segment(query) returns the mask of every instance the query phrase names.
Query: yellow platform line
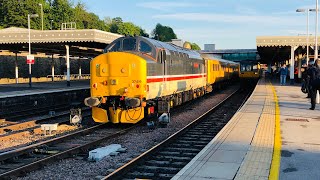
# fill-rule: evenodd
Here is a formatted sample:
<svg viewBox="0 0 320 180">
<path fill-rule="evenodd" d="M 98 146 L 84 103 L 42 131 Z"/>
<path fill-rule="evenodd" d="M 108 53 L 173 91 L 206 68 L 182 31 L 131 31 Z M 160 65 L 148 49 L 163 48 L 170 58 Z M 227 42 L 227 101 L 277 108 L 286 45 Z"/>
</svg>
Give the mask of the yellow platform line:
<svg viewBox="0 0 320 180">
<path fill-rule="evenodd" d="M 275 104 L 275 123 L 274 142 L 274 146 L 273 155 L 272 159 L 270 172 L 269 175 L 269 179 L 272 180 L 278 180 L 279 178 L 280 165 L 281 155 L 281 146 L 282 142 L 281 141 L 280 122 L 280 111 L 278 99 L 274 86 L 270 83 L 273 92 Z"/>
</svg>

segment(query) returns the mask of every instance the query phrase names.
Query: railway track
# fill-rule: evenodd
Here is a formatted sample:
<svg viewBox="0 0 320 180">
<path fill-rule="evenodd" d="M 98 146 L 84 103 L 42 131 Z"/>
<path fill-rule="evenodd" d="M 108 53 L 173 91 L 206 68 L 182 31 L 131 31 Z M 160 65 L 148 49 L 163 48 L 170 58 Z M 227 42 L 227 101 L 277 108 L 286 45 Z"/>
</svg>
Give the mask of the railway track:
<svg viewBox="0 0 320 180">
<path fill-rule="evenodd" d="M 0 138 L 6 135 L 11 134 L 17 133 L 23 131 L 32 131 L 37 128 L 39 128 L 41 124 L 47 123 L 50 124 L 57 123 L 61 124 L 68 123 L 69 121 L 69 119 L 70 111 L 65 111 L 63 112 L 57 113 L 56 115 L 52 116 L 46 116 L 35 120 L 27 121 L 19 123 L 17 122 L 13 123 L 11 122 L 5 125 L 1 126 L 0 127 Z M 89 108 L 85 108 L 82 110 L 83 114 L 83 118 L 87 117 L 91 115 L 92 114 L 88 113 L 91 109 Z"/>
<path fill-rule="evenodd" d="M 7 121 L 17 121 L 21 119 L 26 119 L 26 117 L 38 116 L 41 115 L 48 114 L 49 111 L 55 111 L 59 112 L 64 111 L 67 109 L 70 109 L 70 105 L 68 104 L 62 104 L 64 105 L 59 105 L 48 107 L 47 106 L 43 107 L 32 107 L 23 109 L 18 112 L 11 112 L 3 114 L 0 115 L 0 119 L 4 119 Z M 14 108 L 13 106 L 12 108 Z"/>
<path fill-rule="evenodd" d="M 140 124 L 126 128 L 127 129 L 112 126 L 112 125 L 99 124 L 95 126 L 85 129 L 69 134 L 59 137 L 35 144 L 25 147 L 6 152 L 0 154 L 0 179 L 10 179 L 15 177 L 24 175 L 28 172 L 38 169 L 44 165 L 61 159 L 79 154 L 85 154 L 88 150 L 93 148 L 102 142 L 106 140 L 117 136 L 125 133 Z M 103 129 L 103 131 L 97 131 L 102 128 L 106 127 L 109 129 Z"/>
<path fill-rule="evenodd" d="M 244 104 L 240 99 L 244 101 L 249 97 L 253 89 L 249 91 L 241 92 L 237 91 L 228 96 L 226 99 L 195 120 L 187 126 L 171 136 L 162 142 L 121 167 L 102 179 L 171 179 L 176 174 L 201 151 L 219 132 L 228 122 L 231 118 L 225 118 L 227 113 L 233 113 L 230 117 Z"/>
<path fill-rule="evenodd" d="M 57 136 L 61 136 L 67 133 L 70 133 L 90 126 L 86 125 L 81 127 L 75 126 L 71 126 L 69 120 L 69 113 L 64 116 L 60 116 L 55 118 L 51 117 L 50 119 L 39 122 L 27 122 L 19 124 L 13 125 L 13 128 L 7 127 L 5 128 L 11 128 L 5 130 L 12 130 L 3 134 L 0 133 L 0 143 L 3 143 L 2 146 L 0 144 L 0 153 L 16 148 L 28 145 L 33 144 L 53 138 Z M 52 134 L 48 134 L 48 132 L 42 132 L 41 125 L 37 123 L 57 124 L 57 131 L 52 132 Z M 81 117 L 85 120 L 91 117 L 91 113 L 84 113 Z M 3 131 L 3 128 L 0 128 L 0 131 Z M 10 144 L 7 142 L 12 142 Z M 89 111 L 89 109 L 85 111 Z"/>
</svg>

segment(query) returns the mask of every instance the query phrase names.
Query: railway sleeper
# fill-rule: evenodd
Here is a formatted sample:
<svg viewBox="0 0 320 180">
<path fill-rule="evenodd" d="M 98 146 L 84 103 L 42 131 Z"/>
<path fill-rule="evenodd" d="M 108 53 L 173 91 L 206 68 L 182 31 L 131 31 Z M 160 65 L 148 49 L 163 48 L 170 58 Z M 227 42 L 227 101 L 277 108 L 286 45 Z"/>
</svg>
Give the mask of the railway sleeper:
<svg viewBox="0 0 320 180">
<path fill-rule="evenodd" d="M 182 137 L 178 139 L 180 140 L 190 141 L 188 140 L 192 141 L 197 141 L 195 140 L 204 141 L 211 141 L 212 140 L 212 136 L 208 137 L 197 137 L 199 138 L 193 137 Z"/>
<path fill-rule="evenodd" d="M 168 156 L 157 155 L 153 158 L 156 160 L 165 160 L 172 161 L 177 162 L 175 161 L 183 162 L 187 162 L 191 161 L 192 158 L 190 157 L 184 157 Z"/>
<path fill-rule="evenodd" d="M 145 165 L 154 166 L 160 166 L 158 167 L 162 166 L 167 167 L 167 166 L 179 168 L 183 168 L 185 166 L 185 162 L 179 162 L 165 161 L 149 160 L 150 161 L 146 161 L 145 164 Z"/>
<path fill-rule="evenodd" d="M 135 179 L 139 178 L 141 179 L 145 178 L 148 179 L 152 179 L 154 177 L 154 173 L 144 173 L 138 172 L 134 171 L 136 172 L 130 172 L 126 174 L 125 178 L 128 179 L 126 178 L 131 179 Z"/>
<path fill-rule="evenodd" d="M 196 152 L 200 150 L 201 150 L 201 149 L 203 145 L 194 145 L 190 146 L 190 144 L 179 143 L 176 143 L 172 144 L 169 146 L 163 149 L 163 150 L 176 151 L 181 151 Z"/>
<path fill-rule="evenodd" d="M 196 127 L 194 128 L 196 128 L 199 129 L 197 128 L 202 129 L 216 129 L 220 126 L 218 124 L 214 123 L 213 123 L 209 126 L 203 126 L 199 125 Z"/>
<path fill-rule="evenodd" d="M 194 130 L 207 131 L 212 131 L 218 128 L 217 127 L 217 126 L 203 127 L 199 126 L 193 129 Z"/>
<path fill-rule="evenodd" d="M 151 166 L 141 165 L 143 166 L 138 166 L 136 169 L 139 171 L 153 173 L 162 173 L 177 174 L 175 173 L 179 172 L 180 168 L 169 167 L 165 167 Z"/>
<path fill-rule="evenodd" d="M 186 134 L 180 138 L 191 138 L 189 139 L 194 138 L 192 139 L 206 138 L 206 139 L 209 138 L 211 139 L 213 137 L 210 135 L 199 135 L 189 134 Z"/>
<path fill-rule="evenodd" d="M 200 151 L 202 149 L 203 145 L 200 146 L 196 145 L 191 146 L 188 144 L 180 144 L 177 143 L 173 144 L 169 147 L 168 147 L 163 150 L 174 151 L 181 151 L 196 152 Z"/>
<path fill-rule="evenodd" d="M 187 133 L 199 135 L 203 135 L 206 136 L 204 135 L 211 136 L 212 137 L 216 135 L 219 131 L 211 131 L 203 132 L 196 131 L 192 132 L 189 132 Z"/>
<path fill-rule="evenodd" d="M 176 174 L 161 174 L 147 173 L 135 172 L 131 172 L 133 173 L 128 173 L 128 176 L 125 177 L 127 177 L 135 179 L 170 179 Z"/>
<path fill-rule="evenodd" d="M 205 145 L 209 142 L 208 141 L 204 141 L 198 140 L 199 141 L 191 140 L 179 140 L 181 139 L 177 140 L 177 143 L 181 143 L 192 144 L 201 145 Z"/>
<path fill-rule="evenodd" d="M 173 152 L 167 151 L 163 151 L 158 153 L 160 155 L 174 155 L 179 157 L 183 157 L 185 156 L 189 157 L 193 157 L 197 155 L 197 153 L 193 153 L 181 152 Z"/>
</svg>

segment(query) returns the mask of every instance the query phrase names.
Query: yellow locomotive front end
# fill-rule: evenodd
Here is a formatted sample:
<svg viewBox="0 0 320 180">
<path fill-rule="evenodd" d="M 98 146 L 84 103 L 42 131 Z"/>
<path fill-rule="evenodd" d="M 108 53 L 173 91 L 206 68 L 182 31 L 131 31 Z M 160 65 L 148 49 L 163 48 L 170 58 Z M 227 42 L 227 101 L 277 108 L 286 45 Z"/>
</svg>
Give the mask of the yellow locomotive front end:
<svg viewBox="0 0 320 180">
<path fill-rule="evenodd" d="M 100 55 L 92 60 L 90 65 L 91 71 L 91 79 L 90 83 L 91 89 L 91 97 L 85 99 L 85 105 L 92 107 L 92 116 L 95 122 L 105 123 L 109 122 L 114 123 L 136 123 L 144 118 L 145 97 L 146 97 L 147 78 L 146 61 L 135 54 L 123 52 L 111 52 Z"/>
</svg>

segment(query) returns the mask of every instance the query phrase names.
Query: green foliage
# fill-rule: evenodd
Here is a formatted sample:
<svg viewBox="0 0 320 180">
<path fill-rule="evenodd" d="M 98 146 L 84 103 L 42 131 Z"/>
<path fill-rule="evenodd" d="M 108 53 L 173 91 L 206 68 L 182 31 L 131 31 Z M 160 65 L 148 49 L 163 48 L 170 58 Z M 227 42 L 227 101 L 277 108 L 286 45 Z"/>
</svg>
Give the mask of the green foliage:
<svg viewBox="0 0 320 180">
<path fill-rule="evenodd" d="M 195 43 L 191 43 L 191 49 L 194 50 L 201 50 L 201 48 Z"/>
<path fill-rule="evenodd" d="M 134 25 L 133 23 L 129 22 L 123 22 L 125 23 L 121 23 L 118 27 L 118 33 L 121 34 L 128 36 L 136 36 L 140 35 L 140 29 L 139 27 Z"/>
<path fill-rule="evenodd" d="M 0 18 L 0 26 L 4 27 L 5 28 L 13 26 L 27 28 L 28 26 L 28 14 L 39 14 L 39 16 L 41 12 L 40 8 L 39 3 L 47 3 L 43 0 L 13 0 L 7 1 L 9 0 L 0 0 L 0 9 L 1 13 Z M 30 23 L 32 28 L 37 29 L 41 28 L 41 20 L 38 18 L 32 18 Z"/>
<path fill-rule="evenodd" d="M 40 16 L 36 18 L 31 18 L 31 29 L 41 29 L 42 24 L 41 21 L 41 12 L 42 14 L 40 3 L 42 4 L 43 10 L 43 14 L 44 30 L 51 29 L 51 24 L 53 29 L 61 29 L 61 23 L 75 22 L 78 29 L 97 29 L 125 35 L 136 36 L 140 35 L 148 37 L 149 35 L 141 28 L 137 26 L 130 22 L 123 22 L 122 17 L 116 17 L 112 19 L 107 17 L 102 20 L 96 14 L 88 12 L 84 3 L 80 2 L 74 5 L 71 0 L 0 0 L 0 28 L 5 28 L 14 26 L 19 27 L 27 28 L 28 24 L 27 20 L 28 14 L 37 14 Z"/>
<path fill-rule="evenodd" d="M 113 18 L 111 21 L 110 26 L 110 32 L 114 33 L 118 33 L 119 26 L 123 23 L 122 18 L 118 17 L 115 17 L 117 18 Z"/>
<path fill-rule="evenodd" d="M 152 33 L 153 38 L 157 40 L 163 41 L 164 42 L 168 42 L 172 40 L 173 39 L 177 39 L 177 37 L 172 28 L 168 26 L 164 26 L 159 23 L 158 23 Z"/>
<path fill-rule="evenodd" d="M 201 50 L 201 49 L 196 43 L 192 43 L 188 41 L 184 42 L 187 43 L 191 44 L 190 45 L 192 50 Z"/>
<path fill-rule="evenodd" d="M 110 18 L 105 18 L 104 22 L 106 23 L 107 28 L 109 28 L 110 32 L 115 33 L 116 33 L 128 36 L 142 36 L 149 37 L 149 35 L 141 28 L 137 26 L 130 22 L 123 22 L 122 18 L 118 17 L 111 19 L 110 21 Z"/>
<path fill-rule="evenodd" d="M 70 4 L 69 0 L 53 0 L 52 3 L 51 11 L 53 23 L 53 29 L 60 29 L 61 23 L 70 22 L 71 22 L 73 14 L 73 11 L 71 3 Z"/>
</svg>

